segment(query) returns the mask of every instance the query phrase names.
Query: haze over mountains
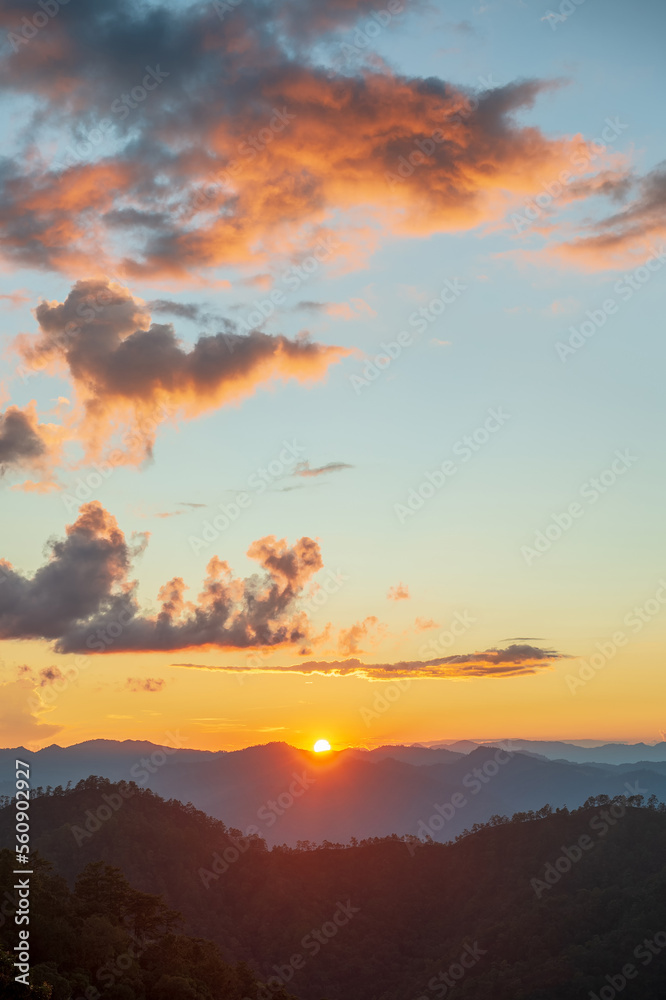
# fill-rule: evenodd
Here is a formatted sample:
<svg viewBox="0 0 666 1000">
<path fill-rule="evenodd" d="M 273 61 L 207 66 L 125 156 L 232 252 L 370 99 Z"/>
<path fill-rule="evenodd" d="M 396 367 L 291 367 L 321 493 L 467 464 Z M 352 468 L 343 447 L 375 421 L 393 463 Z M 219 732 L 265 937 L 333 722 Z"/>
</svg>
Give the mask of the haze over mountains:
<svg viewBox="0 0 666 1000">
<path fill-rule="evenodd" d="M 634 799 L 594 800 L 578 811 L 521 815 L 501 824 L 497 820 L 452 844 L 421 844 L 414 838 L 373 839 L 346 847 L 267 848 L 261 837 L 245 837 L 196 810 L 121 783 L 91 777 L 69 791 L 36 796 L 31 803 L 34 902 L 32 922 L 34 981 L 53 984 L 52 1000 L 87 997 L 103 1000 L 408 1000 L 447 998 L 454 985 L 457 1000 L 572 1000 L 610 996 L 608 984 L 629 961 L 635 968 L 627 999 L 650 1000 L 663 996 L 666 932 L 666 874 L 663 851 L 666 809 Z M 136 962 L 127 963 L 128 938 L 122 915 L 142 923 L 163 911 L 155 894 L 184 917 L 176 935 L 152 931 Z M 0 919 L 0 996 L 43 1000 L 48 993 L 3 987 L 3 971 L 12 967 L 13 925 Z M 0 806 L 0 877 L 12 885 L 13 851 L 15 810 Z M 211 940 L 221 951 L 217 959 L 205 941 L 193 942 L 182 934 Z M 81 834 L 82 818 L 99 815 L 100 819 Z"/>
<path fill-rule="evenodd" d="M 496 814 L 509 815 L 545 806 L 577 808 L 591 796 L 640 794 L 666 802 L 666 744 L 626 746 L 614 744 L 589 750 L 568 744 L 515 741 L 500 746 L 475 746 L 468 754 L 450 747 L 392 746 L 317 754 L 278 742 L 231 752 L 162 748 L 147 742 L 98 740 L 63 748 L 54 745 L 32 754 L 22 748 L 0 751 L 3 774 L 10 774 L 9 762 L 28 752 L 35 785 L 67 786 L 93 774 L 115 781 L 133 781 L 167 798 L 188 802 L 231 827 L 259 834 L 269 845 L 283 843 L 294 846 L 300 841 L 348 843 L 351 838 L 411 834 L 444 842 Z M 561 754 L 596 753 L 598 761 L 586 763 L 564 759 Z M 0 784 L 0 794 L 11 794 L 11 786 Z M 551 760 L 544 751 L 561 756 Z"/>
<path fill-rule="evenodd" d="M 581 763 L 608 763 L 612 764 L 635 763 L 646 761 L 666 761 L 666 742 L 663 741 L 653 745 L 640 742 L 636 744 L 610 743 L 602 743 L 598 741 L 581 741 L 575 744 L 561 741 L 541 741 L 517 739 L 496 741 L 460 741 L 449 743 L 427 744 L 431 748 L 445 747 L 452 751 L 467 753 L 479 745 L 501 745 L 510 744 L 512 748 L 520 752 L 537 754 L 552 759 L 561 759 Z"/>
</svg>

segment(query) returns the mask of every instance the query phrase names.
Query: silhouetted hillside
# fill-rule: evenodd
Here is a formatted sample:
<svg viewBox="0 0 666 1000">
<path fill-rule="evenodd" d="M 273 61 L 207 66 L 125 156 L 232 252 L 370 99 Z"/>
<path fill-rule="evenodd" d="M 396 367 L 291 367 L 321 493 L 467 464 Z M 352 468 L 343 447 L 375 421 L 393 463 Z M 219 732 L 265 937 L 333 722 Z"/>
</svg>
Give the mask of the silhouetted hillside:
<svg viewBox="0 0 666 1000">
<path fill-rule="evenodd" d="M 30 983 L 16 982 L 15 951 L 18 935 L 9 909 L 5 907 L 0 918 L 0 995 L 3 999 L 66 1000 L 73 998 L 117 1000 L 254 1000 L 262 994 L 259 982 L 246 966 L 225 964 L 215 944 L 173 932 L 181 917 L 166 906 L 160 898 L 132 888 L 118 869 L 96 862 L 84 867 L 71 891 L 63 879 L 52 872 L 50 863 L 33 856 L 31 868 L 29 937 Z M 4 848 L 0 852 L 0 884 L 8 890 L 18 878 L 11 873 L 15 865 L 14 852 Z M 271 995 L 278 1000 L 291 1000 L 287 992 L 278 987 Z"/>
<path fill-rule="evenodd" d="M 459 1000 L 578 1000 L 600 990 L 630 962 L 637 968 L 631 983 L 631 1000 L 657 1000 L 666 976 L 666 908 L 666 810 L 653 801 L 647 808 L 639 797 L 594 800 L 579 810 L 517 815 L 511 822 L 500 817 L 449 845 L 421 843 L 416 838 L 371 840 L 345 847 L 332 844 L 268 850 L 260 837 L 245 838 L 187 805 L 165 801 L 148 791 L 91 778 L 72 791 L 34 798 L 32 805 L 33 844 L 72 885 L 85 866 L 98 860 L 121 869 L 137 891 L 162 895 L 167 906 L 184 914 L 184 932 L 216 941 L 227 964 L 245 960 L 263 978 L 307 1000 L 411 1000 L 446 996 L 454 984 Z M 0 809 L 1 843 L 11 842 L 12 812 Z"/>
<path fill-rule="evenodd" d="M 666 801 L 666 773 L 661 773 L 659 764 L 625 768 L 554 761 L 491 747 L 477 747 L 467 756 L 423 748 L 388 747 L 369 752 L 348 750 L 320 755 L 279 742 L 232 752 L 212 752 L 184 750 L 133 741 L 96 741 L 68 748 L 52 747 L 21 759 L 33 761 L 32 771 L 39 786 L 66 784 L 95 773 L 113 780 L 134 781 L 168 799 L 192 802 L 198 808 L 245 832 L 253 829 L 270 844 L 296 845 L 300 839 L 346 841 L 353 837 L 423 834 L 428 826 L 435 839 L 445 842 L 474 824 L 488 821 L 492 815 L 539 809 L 546 800 L 556 807 L 576 808 L 592 795 L 653 794 Z M 430 824 L 431 817 L 441 815 L 441 809 L 448 815 L 440 830 Z"/>
</svg>

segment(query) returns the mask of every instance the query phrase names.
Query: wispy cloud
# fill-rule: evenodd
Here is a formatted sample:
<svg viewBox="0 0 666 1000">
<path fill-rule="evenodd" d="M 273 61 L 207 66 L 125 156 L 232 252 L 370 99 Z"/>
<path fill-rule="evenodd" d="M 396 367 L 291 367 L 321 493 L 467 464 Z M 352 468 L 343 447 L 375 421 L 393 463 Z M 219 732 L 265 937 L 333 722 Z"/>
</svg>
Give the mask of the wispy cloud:
<svg viewBox="0 0 666 1000">
<path fill-rule="evenodd" d="M 480 652 L 456 655 L 425 661 L 401 661 L 393 663 L 379 663 L 365 664 L 355 658 L 338 661 L 312 661 L 286 666 L 211 666 L 203 664 L 182 662 L 171 666 L 230 672 L 254 672 L 316 674 L 339 676 L 355 675 L 374 680 L 389 680 L 393 678 L 437 679 L 488 678 L 504 678 L 535 674 L 551 668 L 559 660 L 569 658 L 566 654 L 550 649 L 543 649 L 527 645 L 512 645 L 504 649 L 491 649 Z"/>
<path fill-rule="evenodd" d="M 147 693 L 155 693 L 160 691 L 164 688 L 166 681 L 160 678 L 148 678 L 142 679 L 132 678 L 128 678 L 125 687 L 130 691 L 136 693 L 142 692 Z"/>
<path fill-rule="evenodd" d="M 331 462 L 322 466 L 311 468 L 309 460 L 298 464 L 294 471 L 294 475 L 306 478 L 319 476 L 353 468 L 353 466 L 347 463 L 337 462 Z"/>
</svg>

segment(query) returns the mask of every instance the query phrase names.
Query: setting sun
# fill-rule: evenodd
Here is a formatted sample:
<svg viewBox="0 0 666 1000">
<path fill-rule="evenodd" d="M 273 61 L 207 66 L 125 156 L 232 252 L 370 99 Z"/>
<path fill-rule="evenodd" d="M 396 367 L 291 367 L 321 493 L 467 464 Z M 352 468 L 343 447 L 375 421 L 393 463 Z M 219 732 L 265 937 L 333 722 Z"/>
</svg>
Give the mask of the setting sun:
<svg viewBox="0 0 666 1000">
<path fill-rule="evenodd" d="M 313 750 L 318 753 L 330 751 L 331 749 L 330 743 L 324 739 L 319 739 L 315 744 Z"/>
</svg>

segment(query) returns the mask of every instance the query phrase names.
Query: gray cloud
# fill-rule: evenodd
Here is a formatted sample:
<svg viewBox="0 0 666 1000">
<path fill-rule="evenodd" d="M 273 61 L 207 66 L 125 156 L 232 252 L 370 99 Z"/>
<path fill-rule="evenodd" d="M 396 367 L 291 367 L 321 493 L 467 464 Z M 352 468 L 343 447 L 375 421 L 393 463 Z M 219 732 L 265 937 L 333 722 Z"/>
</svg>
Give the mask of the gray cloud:
<svg viewBox="0 0 666 1000">
<path fill-rule="evenodd" d="M 559 251 L 567 257 L 587 262 L 593 267 L 616 264 L 622 266 L 628 265 L 632 255 L 640 251 L 644 256 L 635 256 L 634 264 L 640 264 L 647 253 L 648 241 L 663 241 L 666 237 L 666 161 L 639 180 L 637 194 L 627 207 L 589 225 L 590 234 L 560 245 Z M 629 179 L 611 185 L 606 193 L 618 200 L 626 195 L 629 188 Z M 658 248 L 663 256 L 664 250 L 662 242 Z"/>
<path fill-rule="evenodd" d="M 136 599 L 136 583 L 129 578 L 133 559 L 145 547 L 146 538 L 141 536 L 130 546 L 116 522 L 97 501 L 82 505 L 76 522 L 68 527 L 66 539 L 50 541 L 49 560 L 30 578 L 0 560 L 0 569 L 5 575 L 0 591 L 0 639 L 52 639 L 59 653 L 186 649 L 190 647 L 247 648 L 306 642 L 310 636 L 310 623 L 297 602 L 307 582 L 323 566 L 318 543 L 304 536 L 291 547 L 271 535 L 251 543 L 247 555 L 258 563 L 262 571 L 242 581 L 234 577 L 227 563 L 214 556 L 208 563 L 207 576 L 196 602 L 185 600 L 186 585 L 181 577 L 173 578 L 159 590 L 160 610 L 154 617 L 143 615 Z"/>
<path fill-rule="evenodd" d="M 41 434 L 36 420 L 31 413 L 25 412 L 13 406 L 0 415 L 0 475 L 4 474 L 9 468 L 32 466 L 46 455 L 48 448 Z"/>
<path fill-rule="evenodd" d="M 125 460 L 139 463 L 151 454 L 158 426 L 175 415 L 190 417 L 236 401 L 274 380 L 312 380 L 323 377 L 330 365 L 347 354 L 349 350 L 315 343 L 302 336 L 295 340 L 254 330 L 246 335 L 237 334 L 235 326 L 227 320 L 225 331 L 200 337 L 189 351 L 182 346 L 172 325 L 152 323 L 149 310 L 126 289 L 105 279 L 78 280 L 63 303 L 42 301 L 34 311 L 41 330 L 35 338 L 22 334 L 17 343 L 27 363 L 37 367 L 56 359 L 66 363 L 77 395 L 78 415 L 75 431 L 83 442 L 89 459 L 98 459 L 118 424 L 129 426 L 131 444 L 125 449 Z M 26 427 L 21 438 L 24 448 L 31 444 Z"/>
<path fill-rule="evenodd" d="M 266 666 L 238 666 L 222 667 L 191 663 L 175 663 L 171 666 L 231 672 L 248 672 L 257 671 L 279 673 L 323 674 L 341 676 L 356 675 L 376 680 L 389 680 L 393 678 L 435 679 L 505 677 L 534 674 L 549 668 L 558 660 L 569 657 L 552 649 L 543 649 L 527 645 L 512 645 L 505 649 L 495 649 L 422 661 L 401 661 L 393 663 L 381 663 L 365 664 L 354 658 L 340 661 L 310 661 L 284 667 Z"/>
</svg>

